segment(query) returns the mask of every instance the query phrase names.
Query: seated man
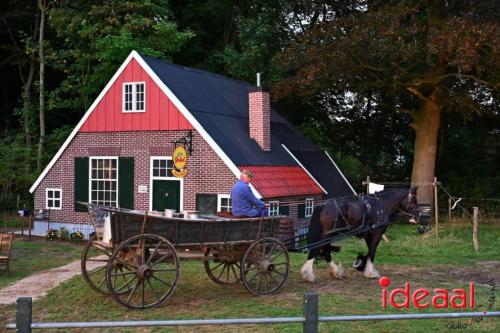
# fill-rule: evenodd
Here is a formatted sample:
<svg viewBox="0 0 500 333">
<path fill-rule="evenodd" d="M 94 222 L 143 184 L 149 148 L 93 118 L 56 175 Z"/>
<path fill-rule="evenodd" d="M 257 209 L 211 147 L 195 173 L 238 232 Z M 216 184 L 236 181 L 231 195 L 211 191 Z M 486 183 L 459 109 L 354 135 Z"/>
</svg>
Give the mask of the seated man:
<svg viewBox="0 0 500 333">
<path fill-rule="evenodd" d="M 255 197 L 252 192 L 249 184 L 254 175 L 248 170 L 243 170 L 241 173 L 240 179 L 236 182 L 231 191 L 232 208 L 232 212 L 233 216 L 257 217 L 268 216 L 268 212 L 263 202 Z"/>
</svg>

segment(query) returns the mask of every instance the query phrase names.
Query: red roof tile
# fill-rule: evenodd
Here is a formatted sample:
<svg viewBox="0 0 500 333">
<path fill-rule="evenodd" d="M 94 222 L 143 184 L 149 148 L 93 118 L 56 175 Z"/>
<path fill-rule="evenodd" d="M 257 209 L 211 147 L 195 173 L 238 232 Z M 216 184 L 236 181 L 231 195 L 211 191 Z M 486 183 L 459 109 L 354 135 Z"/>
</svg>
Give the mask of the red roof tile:
<svg viewBox="0 0 500 333">
<path fill-rule="evenodd" d="M 299 166 L 239 166 L 240 170 L 246 169 L 251 171 L 254 176 L 251 183 L 264 198 L 311 195 L 319 195 L 324 193 L 311 177 Z"/>
</svg>

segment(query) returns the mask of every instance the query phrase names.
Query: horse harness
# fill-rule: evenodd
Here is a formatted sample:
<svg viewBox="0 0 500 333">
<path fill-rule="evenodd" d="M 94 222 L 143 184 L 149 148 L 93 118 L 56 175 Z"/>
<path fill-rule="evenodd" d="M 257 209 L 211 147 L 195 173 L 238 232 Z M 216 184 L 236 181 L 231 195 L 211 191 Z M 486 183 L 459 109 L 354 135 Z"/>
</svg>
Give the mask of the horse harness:
<svg viewBox="0 0 500 333">
<path fill-rule="evenodd" d="M 388 225 L 389 223 L 388 219 L 384 217 L 384 212 L 380 202 L 380 198 L 374 194 L 369 194 L 360 200 L 365 204 L 366 210 L 363 216 L 362 225 L 365 226 L 365 221 L 367 217 L 375 216 L 375 222 L 372 226 L 372 228 L 382 227 L 380 226 Z"/>
<path fill-rule="evenodd" d="M 359 200 L 365 205 L 366 209 L 365 213 L 363 214 L 362 221 L 361 225 L 357 227 L 354 231 L 360 232 L 365 231 L 369 229 L 373 229 L 389 225 L 388 219 L 384 217 L 384 212 L 381 205 L 379 196 L 374 195 L 370 194 Z M 341 208 L 336 199 L 331 199 L 336 208 L 339 213 L 334 220 L 333 229 L 329 231 L 323 233 L 324 236 L 336 232 L 334 233 L 346 230 L 349 232 L 352 230 L 352 226 L 342 212 Z M 337 228 L 337 222 L 340 216 L 344 222 L 347 227 L 341 228 Z M 366 223 L 367 219 L 374 215 L 376 216 L 375 223 L 369 226 Z"/>
</svg>

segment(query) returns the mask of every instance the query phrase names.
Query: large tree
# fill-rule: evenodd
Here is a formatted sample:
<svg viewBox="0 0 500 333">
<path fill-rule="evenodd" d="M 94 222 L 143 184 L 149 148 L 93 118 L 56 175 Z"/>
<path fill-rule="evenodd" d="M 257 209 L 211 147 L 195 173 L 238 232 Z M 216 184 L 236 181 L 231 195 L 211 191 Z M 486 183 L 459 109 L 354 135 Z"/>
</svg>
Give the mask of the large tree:
<svg viewBox="0 0 500 333">
<path fill-rule="evenodd" d="M 54 107 L 62 109 L 78 110 L 80 115 L 87 109 L 117 67 L 133 49 L 143 54 L 150 55 L 160 58 L 169 59 L 173 53 L 177 52 L 192 36 L 192 32 L 182 32 L 178 30 L 166 2 L 161 0 L 141 1 L 94 0 L 84 1 L 57 0 L 51 2 L 51 7 L 49 11 L 49 23 L 51 27 L 57 34 L 58 40 L 54 42 L 51 60 L 52 66 L 64 73 L 64 79 L 53 93 L 51 102 Z"/>
<path fill-rule="evenodd" d="M 279 98 L 293 94 L 312 95 L 361 96 L 375 108 L 391 105 L 393 111 L 406 112 L 412 116 L 411 126 L 415 132 L 412 178 L 413 184 L 427 184 L 432 182 L 434 176 L 438 135 L 443 112 L 496 112 L 499 94 L 500 61 L 499 56 L 500 39 L 498 34 L 499 20 L 494 1 L 430 1 L 360 1 L 357 14 L 323 21 L 281 54 L 279 60 L 289 71 L 289 77 L 276 86 L 274 93 Z M 431 186 L 422 186 L 418 196 L 421 202 L 431 202 L 432 195 Z"/>
</svg>

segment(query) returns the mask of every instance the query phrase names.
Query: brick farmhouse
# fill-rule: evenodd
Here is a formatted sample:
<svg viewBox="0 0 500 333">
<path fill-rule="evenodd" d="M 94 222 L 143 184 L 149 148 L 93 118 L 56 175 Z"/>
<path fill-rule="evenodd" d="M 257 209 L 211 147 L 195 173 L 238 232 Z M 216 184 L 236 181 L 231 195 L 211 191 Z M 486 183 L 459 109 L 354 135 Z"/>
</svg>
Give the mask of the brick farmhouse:
<svg viewBox="0 0 500 333">
<path fill-rule="evenodd" d="M 132 51 L 120 67 L 29 190 L 34 196 L 35 210 L 50 210 L 50 221 L 76 225 L 89 222 L 89 214 L 76 201 L 82 201 L 138 210 L 161 211 L 167 208 L 179 210 L 191 210 L 206 214 L 230 210 L 230 190 L 244 168 L 253 171 L 252 191 L 267 203 L 271 214 L 286 214 L 294 219 L 296 229 L 306 227 L 314 205 L 324 198 L 356 194 L 330 156 L 304 137 L 276 112 L 270 107 L 269 94 L 260 87 L 255 87 L 245 82 L 203 71 L 167 63 Z M 188 150 L 187 175 L 181 178 L 173 177 L 172 153 L 177 146 L 183 146 Z"/>
</svg>

